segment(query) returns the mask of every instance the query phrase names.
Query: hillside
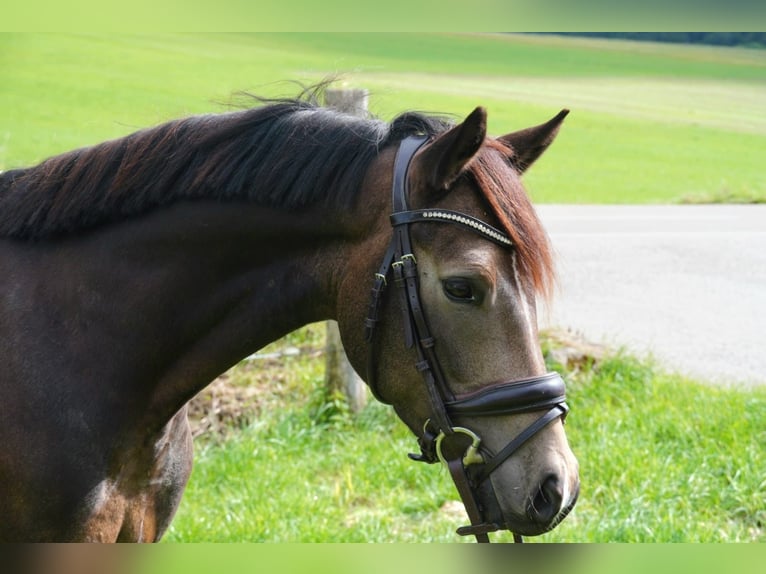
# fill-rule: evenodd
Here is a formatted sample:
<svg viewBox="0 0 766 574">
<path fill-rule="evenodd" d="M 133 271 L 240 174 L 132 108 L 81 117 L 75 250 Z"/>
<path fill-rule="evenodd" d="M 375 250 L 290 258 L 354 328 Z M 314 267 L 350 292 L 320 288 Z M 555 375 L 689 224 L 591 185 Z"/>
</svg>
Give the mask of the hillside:
<svg viewBox="0 0 766 574">
<path fill-rule="evenodd" d="M 766 61 L 761 50 L 532 35 L 294 34 L 96 36 L 11 34 L 0 37 L 3 89 L 0 93 L 0 170 L 30 164 L 56 153 L 111 138 L 182 115 L 224 111 L 237 91 L 246 90 L 264 95 L 294 95 L 298 90 L 291 80 L 310 83 L 337 74 L 349 84 L 371 89 L 370 110 L 384 119 L 409 108 L 464 116 L 479 104 L 489 108 L 491 132 L 497 134 L 545 120 L 565 106 L 573 111 L 557 144 L 526 179 L 535 200 L 549 202 L 673 202 L 685 197 L 761 197 L 766 195 L 766 176 L 761 168 L 766 141 Z"/>
</svg>

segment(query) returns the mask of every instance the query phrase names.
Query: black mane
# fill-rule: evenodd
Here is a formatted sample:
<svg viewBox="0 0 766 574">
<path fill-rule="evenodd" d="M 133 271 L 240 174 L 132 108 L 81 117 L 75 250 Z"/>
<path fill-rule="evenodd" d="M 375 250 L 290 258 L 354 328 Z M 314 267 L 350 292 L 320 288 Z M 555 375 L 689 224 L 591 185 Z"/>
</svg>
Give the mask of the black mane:
<svg viewBox="0 0 766 574">
<path fill-rule="evenodd" d="M 170 122 L 117 139 L 50 158 L 34 167 L 0 173 L 0 236 L 37 240 L 90 228 L 143 213 L 183 199 L 244 200 L 276 208 L 295 210 L 311 205 L 344 206 L 353 203 L 367 168 L 381 149 L 417 132 L 435 135 L 450 127 L 445 120 L 413 112 L 405 113 L 390 123 L 346 115 L 301 99 L 275 101 L 243 111 L 189 117 Z"/>
</svg>

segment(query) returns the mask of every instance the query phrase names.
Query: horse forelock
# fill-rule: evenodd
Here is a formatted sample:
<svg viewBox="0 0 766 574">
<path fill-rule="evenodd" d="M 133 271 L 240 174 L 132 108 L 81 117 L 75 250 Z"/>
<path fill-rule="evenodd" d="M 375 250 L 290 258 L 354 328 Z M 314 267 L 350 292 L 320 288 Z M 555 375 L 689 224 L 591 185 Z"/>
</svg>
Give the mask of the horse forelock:
<svg viewBox="0 0 766 574">
<path fill-rule="evenodd" d="M 299 99 L 273 101 L 259 107 L 233 112 L 195 116 L 176 120 L 120 138 L 52 157 L 33 167 L 13 172 L 13 177 L 4 177 L 0 190 L 0 236 L 37 240 L 79 231 L 137 216 L 181 200 L 247 201 L 278 209 L 297 210 L 311 206 L 348 207 L 354 203 L 367 169 L 382 149 L 414 133 L 437 134 L 449 126 L 442 120 L 411 112 L 402 114 L 390 124 L 378 120 L 358 118 L 318 106 L 311 102 Z"/>
<path fill-rule="evenodd" d="M 524 278 L 544 300 L 549 300 L 552 294 L 555 278 L 555 274 L 552 250 L 547 234 L 530 201 L 518 175 L 510 164 L 508 158 L 512 156 L 512 151 L 497 140 L 488 139 L 477 155 L 468 167 L 468 173 L 473 177 L 503 228 L 513 242 L 519 267 Z"/>
</svg>

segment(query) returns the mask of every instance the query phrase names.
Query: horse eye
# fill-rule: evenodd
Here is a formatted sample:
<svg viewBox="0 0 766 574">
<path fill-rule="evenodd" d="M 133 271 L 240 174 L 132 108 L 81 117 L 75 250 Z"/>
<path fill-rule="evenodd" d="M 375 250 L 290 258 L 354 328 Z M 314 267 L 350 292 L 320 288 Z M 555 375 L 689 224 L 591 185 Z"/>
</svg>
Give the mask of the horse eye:
<svg viewBox="0 0 766 574">
<path fill-rule="evenodd" d="M 474 302 L 476 299 L 472 285 L 468 280 L 459 278 L 443 280 L 443 290 L 448 298 L 454 301 L 462 303 L 467 303 Z"/>
</svg>

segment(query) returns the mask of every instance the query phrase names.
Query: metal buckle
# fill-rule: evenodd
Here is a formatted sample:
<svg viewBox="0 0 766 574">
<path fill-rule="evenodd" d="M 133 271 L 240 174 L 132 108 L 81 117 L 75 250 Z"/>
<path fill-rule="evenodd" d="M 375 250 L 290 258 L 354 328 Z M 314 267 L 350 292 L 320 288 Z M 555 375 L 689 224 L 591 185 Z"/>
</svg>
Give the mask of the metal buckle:
<svg viewBox="0 0 766 574">
<path fill-rule="evenodd" d="M 394 268 L 402 267 L 408 259 L 412 264 L 417 265 L 417 261 L 414 254 L 409 254 L 405 254 L 397 261 L 392 262 L 391 266 Z"/>
<path fill-rule="evenodd" d="M 462 463 L 466 467 L 473 464 L 480 464 L 485 462 L 479 451 L 479 447 L 481 440 L 479 436 L 471 430 L 464 427 L 452 427 L 453 433 L 457 433 L 464 434 L 471 438 L 472 442 L 466 451 L 462 459 Z M 440 461 L 446 465 L 447 461 L 442 452 L 441 444 L 446 435 L 442 430 L 435 439 L 436 453 Z"/>
</svg>

